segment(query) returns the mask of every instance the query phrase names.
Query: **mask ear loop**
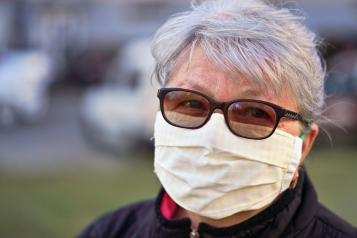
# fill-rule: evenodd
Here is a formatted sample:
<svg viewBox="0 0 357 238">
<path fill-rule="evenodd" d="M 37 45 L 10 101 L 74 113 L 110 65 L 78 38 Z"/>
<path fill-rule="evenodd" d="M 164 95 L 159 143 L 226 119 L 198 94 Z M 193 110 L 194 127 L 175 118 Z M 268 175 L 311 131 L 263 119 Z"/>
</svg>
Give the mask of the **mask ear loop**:
<svg viewBox="0 0 357 238">
<path fill-rule="evenodd" d="M 302 136 L 299 138 L 303 139 L 307 133 L 307 129 Z M 308 125 L 308 129 L 309 128 L 311 124 L 310 123 L 306 124 Z"/>
</svg>

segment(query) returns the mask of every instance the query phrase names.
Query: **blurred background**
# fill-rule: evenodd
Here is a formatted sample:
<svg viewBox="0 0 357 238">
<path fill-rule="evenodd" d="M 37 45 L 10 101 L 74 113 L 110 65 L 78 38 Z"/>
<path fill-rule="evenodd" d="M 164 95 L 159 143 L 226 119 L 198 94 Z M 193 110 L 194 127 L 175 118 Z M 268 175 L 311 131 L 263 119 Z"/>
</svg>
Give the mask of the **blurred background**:
<svg viewBox="0 0 357 238">
<path fill-rule="evenodd" d="M 157 83 L 150 84 L 153 62 L 149 48 L 151 36 L 171 15 L 189 8 L 188 0 L 1 0 L 0 4 L 0 237 L 74 237 L 98 216 L 121 206 L 144 199 L 155 197 L 161 186 L 153 172 L 154 142 L 150 140 L 153 134 L 153 126 L 158 104 L 156 96 Z M 325 42 L 320 52 L 327 62 L 328 74 L 325 86 L 328 96 L 325 114 L 332 122 L 321 126 L 322 130 L 307 161 L 306 167 L 318 192 L 320 202 L 357 227 L 357 196 L 355 172 L 357 165 L 357 0 L 302 0 L 283 3 L 285 7 L 303 9 L 307 17 L 306 24 L 320 36 Z"/>
</svg>

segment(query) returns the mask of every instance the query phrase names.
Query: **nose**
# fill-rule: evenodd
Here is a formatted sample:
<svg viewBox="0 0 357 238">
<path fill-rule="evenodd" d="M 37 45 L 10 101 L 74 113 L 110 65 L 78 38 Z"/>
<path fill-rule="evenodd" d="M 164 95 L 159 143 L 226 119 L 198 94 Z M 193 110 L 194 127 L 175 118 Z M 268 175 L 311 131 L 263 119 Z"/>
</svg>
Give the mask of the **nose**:
<svg viewBox="0 0 357 238">
<path fill-rule="evenodd" d="M 223 114 L 223 111 L 220 109 L 216 109 L 212 112 L 214 113 L 218 113 Z"/>
<path fill-rule="evenodd" d="M 213 113 L 218 113 L 223 114 L 223 113 L 222 109 L 218 109 L 218 108 L 214 110 Z M 226 124 L 226 120 L 224 123 L 225 123 L 228 128 L 227 122 Z M 212 115 L 213 115 L 213 114 L 212 113 Z"/>
</svg>

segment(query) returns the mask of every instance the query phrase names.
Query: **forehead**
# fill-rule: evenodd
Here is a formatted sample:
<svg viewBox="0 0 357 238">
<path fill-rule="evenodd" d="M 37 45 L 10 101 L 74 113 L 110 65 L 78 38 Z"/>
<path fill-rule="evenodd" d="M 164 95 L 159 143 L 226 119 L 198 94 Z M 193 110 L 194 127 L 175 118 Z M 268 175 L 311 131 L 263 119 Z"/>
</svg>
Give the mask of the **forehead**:
<svg viewBox="0 0 357 238">
<path fill-rule="evenodd" d="M 198 45 L 195 48 L 192 55 L 191 61 L 189 52 L 184 55 L 180 60 L 169 81 L 165 87 L 175 87 L 188 89 L 197 91 L 202 93 L 217 101 L 230 101 L 238 99 L 253 99 L 267 101 L 291 110 L 297 111 L 297 106 L 285 89 L 277 96 L 268 84 L 267 86 L 267 90 L 262 90 L 257 86 L 253 84 L 250 80 L 239 72 L 233 72 L 230 74 L 224 73 L 212 63 Z"/>
</svg>

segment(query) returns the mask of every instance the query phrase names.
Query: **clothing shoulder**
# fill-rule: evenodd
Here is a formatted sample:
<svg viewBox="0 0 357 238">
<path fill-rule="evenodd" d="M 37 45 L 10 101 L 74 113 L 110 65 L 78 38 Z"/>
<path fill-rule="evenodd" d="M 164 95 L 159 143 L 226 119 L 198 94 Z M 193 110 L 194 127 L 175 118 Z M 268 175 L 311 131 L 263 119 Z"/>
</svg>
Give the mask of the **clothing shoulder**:
<svg viewBox="0 0 357 238">
<path fill-rule="evenodd" d="M 140 219 L 140 226 L 144 226 L 146 221 L 152 220 L 154 215 L 154 200 L 148 200 L 142 202 L 136 203 L 106 214 L 101 217 L 95 221 L 78 236 L 78 238 L 105 238 L 124 237 L 129 236 L 136 230 Z"/>
<path fill-rule="evenodd" d="M 325 207 L 319 203 L 319 208 L 315 218 L 315 222 L 311 223 L 310 229 L 314 231 L 313 233 L 319 233 L 318 237 L 335 238 L 353 238 L 357 237 L 357 229 L 333 213 Z"/>
</svg>

